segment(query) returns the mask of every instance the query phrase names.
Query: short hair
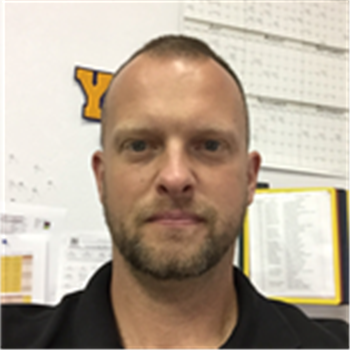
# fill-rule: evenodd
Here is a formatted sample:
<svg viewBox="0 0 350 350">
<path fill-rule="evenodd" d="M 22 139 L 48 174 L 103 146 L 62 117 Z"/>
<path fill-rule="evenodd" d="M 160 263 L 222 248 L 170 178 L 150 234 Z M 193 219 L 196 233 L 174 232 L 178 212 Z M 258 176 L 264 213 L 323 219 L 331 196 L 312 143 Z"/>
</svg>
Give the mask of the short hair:
<svg viewBox="0 0 350 350">
<path fill-rule="evenodd" d="M 196 59 L 211 58 L 227 71 L 236 84 L 240 92 L 244 110 L 244 115 L 246 131 L 246 147 L 249 148 L 249 115 L 245 92 L 241 83 L 237 75 L 225 60 L 213 51 L 208 44 L 199 39 L 183 35 L 165 35 L 151 40 L 138 50 L 126 61 L 121 65 L 113 75 L 108 88 L 104 96 L 104 102 L 106 100 L 110 87 L 115 79 L 123 69 L 137 57 L 143 54 L 146 54 L 151 57 L 160 58 L 182 57 L 192 59 Z M 103 102 L 102 106 L 101 117 L 102 126 L 101 129 L 101 144 L 103 147 L 103 142 L 105 131 L 107 112 Z"/>
</svg>

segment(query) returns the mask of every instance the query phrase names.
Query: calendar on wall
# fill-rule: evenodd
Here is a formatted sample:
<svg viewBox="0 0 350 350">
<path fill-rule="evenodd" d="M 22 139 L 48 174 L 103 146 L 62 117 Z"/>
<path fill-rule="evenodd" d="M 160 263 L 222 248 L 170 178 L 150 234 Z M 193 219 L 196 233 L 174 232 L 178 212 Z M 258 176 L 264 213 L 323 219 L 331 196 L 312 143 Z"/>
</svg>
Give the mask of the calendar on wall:
<svg viewBox="0 0 350 350">
<path fill-rule="evenodd" d="M 251 127 L 251 149 L 258 149 L 262 154 L 264 167 L 301 171 L 346 177 L 348 153 L 348 32 L 347 24 L 348 2 L 343 0 L 323 1 L 223 1 L 205 0 L 201 1 L 184 2 L 182 6 L 182 33 L 200 38 L 205 41 L 229 63 L 241 80 L 247 95 Z"/>
</svg>

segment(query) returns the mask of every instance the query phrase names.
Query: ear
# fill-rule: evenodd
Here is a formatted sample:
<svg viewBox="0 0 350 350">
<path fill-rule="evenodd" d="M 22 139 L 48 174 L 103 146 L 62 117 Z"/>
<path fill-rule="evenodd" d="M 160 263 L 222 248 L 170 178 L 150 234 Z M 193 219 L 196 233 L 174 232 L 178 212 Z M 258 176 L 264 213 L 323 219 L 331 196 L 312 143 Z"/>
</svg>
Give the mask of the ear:
<svg viewBox="0 0 350 350">
<path fill-rule="evenodd" d="M 103 182 L 105 169 L 104 162 L 104 155 L 102 151 L 97 151 L 93 154 L 92 159 L 92 166 L 97 186 L 99 194 L 100 202 L 102 203 L 103 201 L 104 187 L 104 180 Z"/>
<path fill-rule="evenodd" d="M 260 167 L 261 161 L 261 157 L 259 153 L 255 151 L 254 151 L 250 153 L 249 152 L 248 156 L 247 179 L 248 177 L 248 205 L 252 203 L 256 188 L 258 176 L 258 174 Z"/>
</svg>

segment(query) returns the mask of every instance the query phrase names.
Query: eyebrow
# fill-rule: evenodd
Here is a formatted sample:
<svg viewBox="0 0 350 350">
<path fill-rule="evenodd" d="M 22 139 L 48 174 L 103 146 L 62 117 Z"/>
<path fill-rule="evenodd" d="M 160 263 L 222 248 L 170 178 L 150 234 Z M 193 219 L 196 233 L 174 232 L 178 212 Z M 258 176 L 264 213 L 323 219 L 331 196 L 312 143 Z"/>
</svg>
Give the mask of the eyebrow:
<svg viewBox="0 0 350 350">
<path fill-rule="evenodd" d="M 236 136 L 234 131 L 226 127 L 222 126 L 210 126 L 212 127 L 204 126 L 205 127 L 199 126 L 195 126 L 193 130 L 193 133 L 197 134 L 208 135 L 212 134 L 213 135 L 222 135 L 228 137 L 234 137 Z"/>
<path fill-rule="evenodd" d="M 129 125 L 131 126 L 124 126 L 115 130 L 113 133 L 113 138 L 116 139 L 122 136 L 131 134 L 140 135 L 150 134 L 151 135 L 157 134 L 159 135 L 164 134 L 163 130 L 157 126 L 152 126 L 148 125 L 142 126 L 135 126 Z M 195 125 L 191 129 L 187 129 L 189 134 L 200 134 L 207 135 L 211 134 L 218 135 L 225 135 L 229 137 L 235 136 L 235 132 L 224 126 L 216 126 L 218 125 L 208 127 L 208 126 Z"/>
<path fill-rule="evenodd" d="M 157 128 L 152 128 L 148 126 L 143 127 L 137 126 L 138 127 L 128 126 L 124 127 L 114 130 L 112 137 L 114 141 L 118 141 L 120 138 L 125 137 L 131 135 L 149 135 L 160 134 L 160 130 L 157 130 Z"/>
</svg>

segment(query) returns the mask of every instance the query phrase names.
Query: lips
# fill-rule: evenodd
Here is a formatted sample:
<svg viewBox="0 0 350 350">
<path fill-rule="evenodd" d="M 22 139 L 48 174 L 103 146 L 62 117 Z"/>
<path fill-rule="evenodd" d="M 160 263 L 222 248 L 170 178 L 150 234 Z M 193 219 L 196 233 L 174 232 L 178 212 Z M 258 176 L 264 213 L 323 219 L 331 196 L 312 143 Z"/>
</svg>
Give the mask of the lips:
<svg viewBox="0 0 350 350">
<path fill-rule="evenodd" d="M 147 221 L 151 223 L 156 223 L 166 225 L 174 226 L 191 225 L 195 225 L 203 222 L 204 220 L 200 216 L 182 211 L 178 210 L 174 210 L 172 211 L 167 211 L 159 213 L 156 214 L 150 217 Z"/>
</svg>

